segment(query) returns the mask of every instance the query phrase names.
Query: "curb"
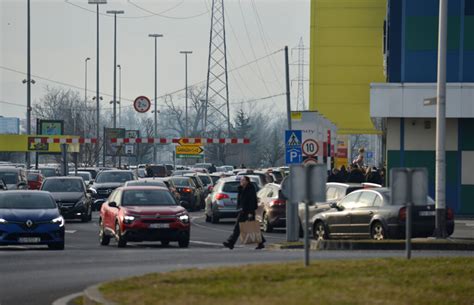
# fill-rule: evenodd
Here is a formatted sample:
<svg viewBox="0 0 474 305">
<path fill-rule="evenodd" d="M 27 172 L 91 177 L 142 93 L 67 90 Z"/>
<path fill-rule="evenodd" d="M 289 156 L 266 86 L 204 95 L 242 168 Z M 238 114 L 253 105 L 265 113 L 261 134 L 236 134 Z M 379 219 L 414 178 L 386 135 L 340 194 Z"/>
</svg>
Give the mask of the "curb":
<svg viewBox="0 0 474 305">
<path fill-rule="evenodd" d="M 85 289 L 83 295 L 84 300 L 83 303 L 85 305 L 116 305 L 116 303 L 108 300 L 103 296 L 99 290 L 98 287 L 104 283 L 102 283 L 92 286 L 91 286 Z"/>
<path fill-rule="evenodd" d="M 392 240 L 384 241 L 362 240 L 329 240 L 317 241 L 311 240 L 310 249 L 318 251 L 331 250 L 405 250 L 405 240 Z M 449 251 L 474 251 L 474 241 L 456 240 L 449 239 L 445 240 L 427 239 L 412 239 L 412 250 L 426 250 Z M 304 249 L 304 243 L 281 243 L 279 244 L 273 244 L 269 246 L 270 249 L 277 250 Z"/>
<path fill-rule="evenodd" d="M 67 305 L 74 299 L 83 295 L 83 294 L 81 291 L 80 293 L 76 293 L 72 294 L 62 297 L 59 299 L 55 300 L 52 304 L 53 305 Z"/>
</svg>

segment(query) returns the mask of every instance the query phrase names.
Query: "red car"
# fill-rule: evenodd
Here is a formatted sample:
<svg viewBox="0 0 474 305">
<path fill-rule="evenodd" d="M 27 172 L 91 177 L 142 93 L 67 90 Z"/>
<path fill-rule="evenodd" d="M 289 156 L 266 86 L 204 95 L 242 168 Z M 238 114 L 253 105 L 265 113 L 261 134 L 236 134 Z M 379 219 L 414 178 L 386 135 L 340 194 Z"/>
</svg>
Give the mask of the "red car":
<svg viewBox="0 0 474 305">
<path fill-rule="evenodd" d="M 108 245 L 113 236 L 117 241 L 118 247 L 125 247 L 127 242 L 160 241 L 162 245 L 167 245 L 171 242 L 177 241 L 181 248 L 188 247 L 190 239 L 190 218 L 186 210 L 180 206 L 175 198 L 166 187 L 147 186 L 118 187 L 108 198 L 106 202 L 102 205 L 100 212 L 99 229 L 100 245 Z"/>
<path fill-rule="evenodd" d="M 33 172 L 28 172 L 27 177 L 28 185 L 28 189 L 33 190 L 38 190 L 41 188 L 44 178 L 42 174 L 41 173 Z"/>
</svg>

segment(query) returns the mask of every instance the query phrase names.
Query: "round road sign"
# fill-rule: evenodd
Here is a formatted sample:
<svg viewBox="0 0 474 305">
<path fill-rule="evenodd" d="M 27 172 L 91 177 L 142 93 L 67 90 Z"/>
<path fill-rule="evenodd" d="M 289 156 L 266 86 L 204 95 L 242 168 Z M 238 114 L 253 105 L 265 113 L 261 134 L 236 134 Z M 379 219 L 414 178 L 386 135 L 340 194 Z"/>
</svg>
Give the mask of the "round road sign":
<svg viewBox="0 0 474 305">
<path fill-rule="evenodd" d="M 137 112 L 144 113 L 148 111 L 151 107 L 151 101 L 145 96 L 140 96 L 136 98 L 134 102 L 134 107 Z"/>
<path fill-rule="evenodd" d="M 307 158 L 307 159 L 303 161 L 303 165 L 305 165 L 305 166 L 318 164 L 317 160 L 313 158 Z"/>
<path fill-rule="evenodd" d="M 313 139 L 308 139 L 304 141 L 302 145 L 302 151 L 304 155 L 311 157 L 316 156 L 319 150 L 319 145 L 317 141 Z"/>
</svg>

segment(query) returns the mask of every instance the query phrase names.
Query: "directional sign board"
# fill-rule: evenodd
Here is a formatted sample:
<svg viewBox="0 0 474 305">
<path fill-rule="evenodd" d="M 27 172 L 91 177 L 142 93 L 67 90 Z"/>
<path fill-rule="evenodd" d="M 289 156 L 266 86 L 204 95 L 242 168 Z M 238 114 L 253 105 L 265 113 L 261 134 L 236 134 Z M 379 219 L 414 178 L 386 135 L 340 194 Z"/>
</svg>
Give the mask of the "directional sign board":
<svg viewBox="0 0 474 305">
<path fill-rule="evenodd" d="M 198 156 L 203 153 L 203 149 L 201 146 L 189 145 L 179 145 L 181 146 L 176 146 L 176 155 L 193 155 Z"/>
<path fill-rule="evenodd" d="M 301 138 L 302 140 L 302 134 L 301 130 L 287 130 L 285 133 L 286 158 L 286 164 L 300 164 L 302 161 L 302 149 L 301 147 L 302 143 Z"/>
</svg>

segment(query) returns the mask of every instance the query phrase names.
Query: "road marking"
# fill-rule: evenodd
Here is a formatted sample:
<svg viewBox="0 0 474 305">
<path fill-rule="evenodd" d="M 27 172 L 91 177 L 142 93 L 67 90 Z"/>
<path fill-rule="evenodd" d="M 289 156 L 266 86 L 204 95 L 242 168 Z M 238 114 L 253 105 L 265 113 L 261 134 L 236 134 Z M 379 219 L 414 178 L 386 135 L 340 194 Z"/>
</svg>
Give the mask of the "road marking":
<svg viewBox="0 0 474 305">
<path fill-rule="evenodd" d="M 76 233 L 78 231 L 76 230 L 65 230 L 65 233 L 72 234 Z"/>
</svg>

